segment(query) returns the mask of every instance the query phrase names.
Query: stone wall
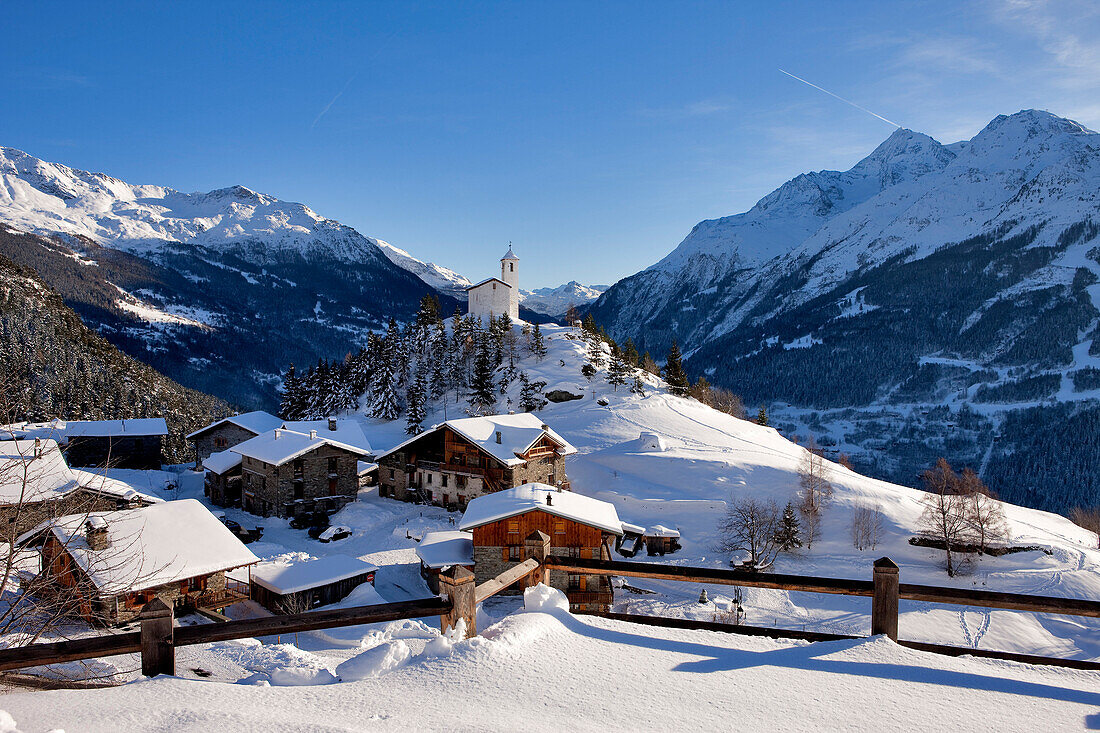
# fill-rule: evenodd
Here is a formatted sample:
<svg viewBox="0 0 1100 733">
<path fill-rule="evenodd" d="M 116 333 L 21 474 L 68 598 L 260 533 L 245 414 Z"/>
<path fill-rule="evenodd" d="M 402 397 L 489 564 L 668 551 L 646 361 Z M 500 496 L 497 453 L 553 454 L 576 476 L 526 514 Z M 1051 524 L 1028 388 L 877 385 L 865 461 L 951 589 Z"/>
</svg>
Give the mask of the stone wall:
<svg viewBox="0 0 1100 733">
<path fill-rule="evenodd" d="M 333 496 L 343 496 L 348 501 L 355 501 L 358 493 L 358 455 L 326 443 L 301 457 L 301 473 L 296 472 L 295 461 L 290 461 L 279 467 L 245 456 L 242 462 L 242 500 L 247 511 L 265 516 L 287 516 L 293 513 L 287 511 L 286 506 L 298 499 L 309 500 Z M 329 458 L 335 458 L 337 464 L 334 476 L 330 474 Z M 296 495 L 295 489 L 299 475 L 301 480 L 301 495 Z M 335 477 L 335 486 L 330 488 L 330 481 Z"/>
<path fill-rule="evenodd" d="M 256 434 L 232 423 L 227 422 L 197 437 L 193 440 L 196 456 L 196 467 L 200 467 L 202 461 L 209 457 L 212 453 L 224 451 L 256 436 Z"/>
<path fill-rule="evenodd" d="M 380 494 L 401 500 L 407 500 L 408 477 L 406 471 L 406 453 L 398 451 L 382 458 L 379 463 L 379 478 Z"/>
<path fill-rule="evenodd" d="M 130 608 L 126 608 L 126 598 L 128 594 L 104 597 L 98 600 L 97 604 L 100 617 L 113 624 L 123 624 L 138 619 L 145 603 L 151 602 L 154 598 L 160 598 L 173 609 L 178 611 L 180 606 L 192 606 L 204 593 L 218 593 L 224 591 L 227 585 L 226 575 L 223 570 L 206 577 L 206 589 L 187 594 L 180 588 L 191 579 L 180 580 L 143 591 L 148 598 L 143 603 Z M 191 595 L 190 599 L 184 598 Z"/>
<path fill-rule="evenodd" d="M 119 500 L 113 497 L 76 490 L 58 500 L 18 504 L 0 505 L 0 543 L 11 543 L 22 534 L 33 529 L 44 522 L 66 515 L 115 510 L 119 508 Z"/>
</svg>

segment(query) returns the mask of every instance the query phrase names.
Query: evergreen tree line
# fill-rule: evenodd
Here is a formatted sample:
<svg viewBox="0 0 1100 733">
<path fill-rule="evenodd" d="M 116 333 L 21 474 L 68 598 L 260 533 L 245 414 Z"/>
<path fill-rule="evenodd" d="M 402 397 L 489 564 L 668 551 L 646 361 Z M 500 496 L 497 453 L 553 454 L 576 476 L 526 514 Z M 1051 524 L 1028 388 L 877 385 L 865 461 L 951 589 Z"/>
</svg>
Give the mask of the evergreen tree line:
<svg viewBox="0 0 1100 733">
<path fill-rule="evenodd" d="M 523 355 L 532 355 L 540 362 L 549 351 L 539 324 L 525 325 L 518 336 L 507 313 L 484 324 L 479 318 L 463 314 L 457 309 L 449 320 L 441 318 L 438 300 L 432 295 L 424 295 L 414 319 L 402 327 L 392 317 L 384 334 L 369 333 L 365 347 L 337 362 L 321 359 L 302 374 L 292 363 L 284 373 L 280 413 L 286 420 L 317 419 L 342 411 L 363 409 L 375 419 L 394 420 L 404 416 L 409 435 L 421 431 L 429 409 L 454 404 L 462 414 L 483 415 L 510 409 L 533 411 L 541 409 L 548 403 L 542 395 L 546 382 L 532 379 L 517 367 Z M 506 396 L 512 384 L 520 384 L 518 404 Z"/>
</svg>

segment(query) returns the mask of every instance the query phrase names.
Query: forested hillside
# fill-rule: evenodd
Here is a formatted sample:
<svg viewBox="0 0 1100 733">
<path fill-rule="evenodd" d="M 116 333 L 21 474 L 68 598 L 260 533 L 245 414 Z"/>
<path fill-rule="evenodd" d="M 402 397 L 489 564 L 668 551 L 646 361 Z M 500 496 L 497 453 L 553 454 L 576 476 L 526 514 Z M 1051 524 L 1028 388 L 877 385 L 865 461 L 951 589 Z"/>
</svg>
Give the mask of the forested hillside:
<svg viewBox="0 0 1100 733">
<path fill-rule="evenodd" d="M 89 328 L 33 270 L 19 265 L 0 254 L 0 371 L 4 376 L 2 399 L 6 420 L 99 419 L 126 417 L 165 417 L 170 431 L 165 460 L 181 463 L 189 458 L 182 436 L 230 410 L 230 405 L 210 395 L 184 388 L 147 365 L 119 352 L 117 348 Z M 11 235 L 0 232 L 0 239 L 10 239 Z"/>
</svg>

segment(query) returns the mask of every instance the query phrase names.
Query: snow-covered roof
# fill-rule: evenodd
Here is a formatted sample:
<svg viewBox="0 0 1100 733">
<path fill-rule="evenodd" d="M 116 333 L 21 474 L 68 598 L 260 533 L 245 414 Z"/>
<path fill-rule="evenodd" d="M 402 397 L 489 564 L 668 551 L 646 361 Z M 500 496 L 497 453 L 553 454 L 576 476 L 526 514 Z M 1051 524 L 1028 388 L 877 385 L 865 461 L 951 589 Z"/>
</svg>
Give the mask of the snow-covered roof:
<svg viewBox="0 0 1100 733">
<path fill-rule="evenodd" d="M 223 424 L 229 423 L 235 425 L 256 435 L 266 432 L 282 425 L 283 421 L 279 418 L 264 411 L 253 411 L 236 415 L 229 416 L 214 422 L 187 435 L 185 439 L 191 439 Z"/>
<path fill-rule="evenodd" d="M 369 473 L 378 469 L 379 464 L 374 462 L 358 461 L 357 464 L 357 471 L 360 476 L 366 473 Z"/>
<path fill-rule="evenodd" d="M 641 526 L 628 523 L 629 522 L 622 522 L 622 527 L 624 534 L 644 535 L 645 531 L 645 528 Z"/>
<path fill-rule="evenodd" d="M 35 440 L 0 441 L 0 504 L 8 505 L 23 502 L 37 502 L 60 498 L 77 488 L 79 484 L 76 475 L 67 464 L 55 440 L 39 440 L 39 451 L 35 451 Z"/>
<path fill-rule="evenodd" d="M 111 594 L 139 591 L 165 584 L 256 563 L 258 559 L 244 544 L 197 500 L 187 499 L 156 504 L 147 508 L 71 515 L 45 522 L 16 540 L 21 544 L 43 531 L 50 531 L 63 544 L 76 563 L 102 593 Z M 91 517 L 99 517 L 107 523 L 109 545 L 101 550 L 92 550 L 85 540 L 85 523 Z"/>
<path fill-rule="evenodd" d="M 131 437 L 162 436 L 168 434 L 168 429 L 164 418 L 141 418 L 137 419 L 104 420 L 98 421 L 65 421 L 63 431 L 66 438 L 81 437 Z"/>
<path fill-rule="evenodd" d="M 56 419 L 40 423 L 18 423 L 1 427 L 2 437 L 51 439 L 63 444 L 71 437 L 133 437 L 162 436 L 168 433 L 166 422 L 163 418 L 138 418 L 132 419 L 89 421 L 67 421 Z"/>
<path fill-rule="evenodd" d="M 611 503 L 567 491 L 560 491 L 554 487 L 539 483 L 528 483 L 520 486 L 480 496 L 470 501 L 459 525 L 461 530 L 468 530 L 509 517 L 537 510 L 568 519 L 618 535 L 623 534 L 622 523 Z M 552 504 L 546 504 L 548 495 Z"/>
<path fill-rule="evenodd" d="M 278 466 L 327 444 L 361 455 L 365 455 L 369 452 L 362 448 L 325 437 L 319 432 L 314 436 L 308 433 L 301 433 L 296 431 L 276 428 L 230 448 L 230 451 L 270 464 Z"/>
<path fill-rule="evenodd" d="M 230 450 L 213 453 L 203 461 L 202 466 L 207 470 L 220 475 L 240 465 L 242 461 L 242 454 Z"/>
<path fill-rule="evenodd" d="M 336 430 L 329 430 L 329 420 L 295 421 L 290 421 L 283 423 L 282 427 L 293 431 L 307 434 L 316 430 L 319 436 L 344 444 L 354 446 L 367 453 L 371 453 L 371 446 L 363 431 L 359 422 L 352 418 L 336 419 Z"/>
<path fill-rule="evenodd" d="M 506 466 L 511 467 L 522 465 L 525 461 L 517 456 L 526 452 L 544 435 L 560 446 L 559 451 L 562 455 L 572 455 L 578 451 L 559 434 L 544 424 L 540 418 L 531 413 L 516 413 L 518 414 L 474 417 L 451 420 L 432 427 L 427 433 L 447 426 Z M 387 455 L 401 449 L 426 434 L 422 432 L 381 455 Z M 499 431 L 500 443 L 495 439 Z"/>
<path fill-rule="evenodd" d="M 139 491 L 124 481 L 107 476 L 101 471 L 76 469 L 72 469 L 81 487 L 89 491 L 118 497 L 126 501 L 140 500 L 148 504 L 162 503 L 164 500 L 159 497 Z"/>
<path fill-rule="evenodd" d="M 289 563 L 277 562 L 265 562 L 254 567 L 251 571 L 252 582 L 281 595 L 299 592 L 347 579 L 367 573 L 377 572 L 378 567 L 365 561 L 339 554 L 335 554 L 302 562 Z"/>
<path fill-rule="evenodd" d="M 467 292 L 468 291 L 478 288 L 491 282 L 499 283 L 505 287 L 510 288 L 512 286 L 498 278 L 494 277 L 490 277 L 478 283 L 466 288 Z"/>
<path fill-rule="evenodd" d="M 678 530 L 671 529 L 659 524 L 651 527 L 645 532 L 646 536 L 662 538 L 679 538 L 680 534 Z"/>
<path fill-rule="evenodd" d="M 473 555 L 472 534 L 464 531 L 437 531 L 427 533 L 416 548 L 416 553 L 424 566 L 434 569 L 458 565 L 468 566 L 473 565 Z"/>
</svg>

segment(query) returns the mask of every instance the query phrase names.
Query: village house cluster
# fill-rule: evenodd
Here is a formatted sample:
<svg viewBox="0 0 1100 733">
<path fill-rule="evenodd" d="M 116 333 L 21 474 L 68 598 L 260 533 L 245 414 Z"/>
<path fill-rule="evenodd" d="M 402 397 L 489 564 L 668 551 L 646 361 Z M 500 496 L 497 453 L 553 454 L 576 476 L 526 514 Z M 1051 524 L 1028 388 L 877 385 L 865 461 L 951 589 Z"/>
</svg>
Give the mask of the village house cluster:
<svg viewBox="0 0 1100 733">
<path fill-rule="evenodd" d="M 425 534 L 415 550 L 429 591 L 439 593 L 440 573 L 454 567 L 468 568 L 482 584 L 528 559 L 530 538 L 548 538 L 552 556 L 610 561 L 613 551 L 630 558 L 643 549 L 658 556 L 679 549 L 679 531 L 660 526 L 647 529 L 620 520 L 613 504 L 572 492 L 564 463 L 577 449 L 541 418 L 530 413 L 477 416 L 443 421 L 376 455 L 358 420 L 350 417 L 290 422 L 260 410 L 221 418 L 185 436 L 194 448 L 194 470 L 204 473 L 204 493 L 211 504 L 266 517 L 290 518 L 290 528 L 310 528 L 310 535 L 325 543 L 352 533 L 350 528 L 329 525 L 327 517 L 356 501 L 361 488 L 376 486 L 380 498 L 436 505 L 462 514 L 456 529 Z M 0 526 L 7 526 L 9 546 L 38 555 L 38 570 L 22 576 L 37 596 L 95 624 L 131 623 L 155 597 L 179 613 L 196 612 L 221 621 L 228 606 L 250 599 L 274 613 L 297 613 L 340 601 L 354 592 L 357 603 L 384 602 L 372 588 L 379 567 L 354 557 L 334 553 L 302 561 L 262 561 L 244 545 L 257 537 L 195 499 L 164 500 L 111 477 L 107 469 L 160 470 L 168 431 L 163 418 L 59 422 L 9 425 L 0 443 Z M 518 320 L 518 260 L 510 249 L 501 262 L 501 275 L 468 288 L 470 314 L 488 319 L 506 313 Z M 615 598 L 608 576 L 550 571 L 549 582 L 566 593 L 572 610 L 607 611 Z"/>
</svg>

